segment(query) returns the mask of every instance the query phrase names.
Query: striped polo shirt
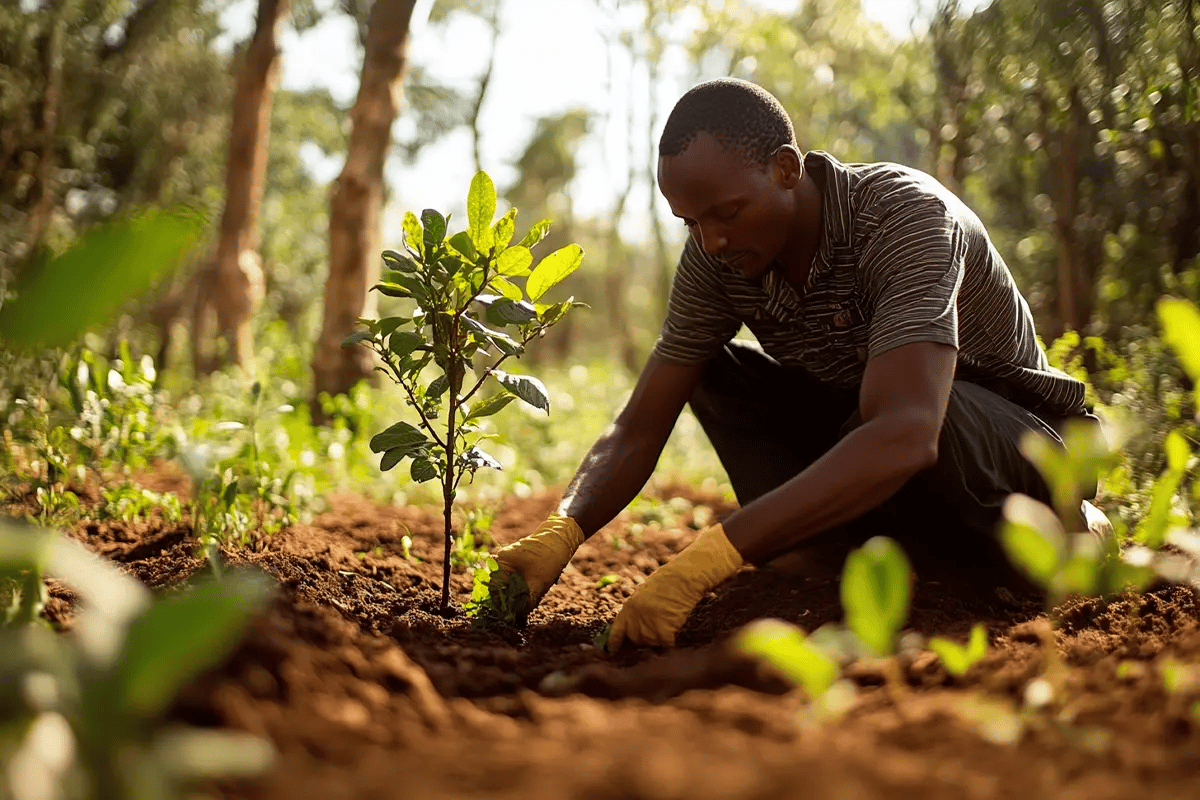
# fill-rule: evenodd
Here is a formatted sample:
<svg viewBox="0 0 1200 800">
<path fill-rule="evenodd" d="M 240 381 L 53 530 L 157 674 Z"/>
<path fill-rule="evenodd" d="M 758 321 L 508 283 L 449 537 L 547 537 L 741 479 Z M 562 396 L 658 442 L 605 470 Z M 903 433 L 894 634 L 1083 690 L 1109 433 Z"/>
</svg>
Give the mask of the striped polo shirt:
<svg viewBox="0 0 1200 800">
<path fill-rule="evenodd" d="M 1050 366 L 1036 336 L 1030 310 L 977 216 L 936 180 L 922 172 L 893 163 L 843 164 L 825 152 L 811 151 L 803 161 L 822 193 L 822 231 L 819 247 L 803 293 L 797 293 L 776 269 L 767 272 L 760 283 L 711 257 L 689 236 L 674 279 L 668 313 L 653 353 L 670 362 L 695 365 L 714 357 L 745 323 L 767 354 L 784 365 L 802 367 L 819 381 L 840 388 L 858 388 L 867 359 L 912 342 L 938 342 L 958 348 L 957 378 L 979 383 L 1030 410 L 1066 416 L 1083 411 L 1085 385 Z"/>
</svg>

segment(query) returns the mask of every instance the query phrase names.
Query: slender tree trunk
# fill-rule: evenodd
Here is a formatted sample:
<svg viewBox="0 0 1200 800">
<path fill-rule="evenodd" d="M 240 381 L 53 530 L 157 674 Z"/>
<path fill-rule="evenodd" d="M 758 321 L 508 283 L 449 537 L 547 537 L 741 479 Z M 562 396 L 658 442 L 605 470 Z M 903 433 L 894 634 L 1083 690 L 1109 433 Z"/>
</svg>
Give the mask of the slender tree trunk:
<svg viewBox="0 0 1200 800">
<path fill-rule="evenodd" d="M 231 361 L 246 369 L 252 354 L 251 318 L 264 296 L 264 279 L 259 250 L 259 223 L 267 160 L 270 115 L 281 66 L 279 36 L 282 24 L 290 10 L 291 0 L 259 0 L 255 30 L 238 77 L 232 119 L 225 183 L 226 193 L 215 255 L 202 271 L 196 307 L 196 322 L 202 323 L 208 304 L 216 310 L 217 334 L 229 344 Z M 197 324 L 192 332 L 197 371 L 206 371 L 217 365 L 215 359 L 205 356 L 202 349 L 203 325 Z"/>
<path fill-rule="evenodd" d="M 63 99 L 64 42 L 68 2 L 61 0 L 54 4 L 51 11 L 52 17 L 45 50 L 45 85 L 42 98 L 40 149 L 35 170 L 36 195 L 29 212 L 28 223 L 29 237 L 27 253 L 34 254 L 42 247 L 48 234 L 56 202 L 55 174 L 56 164 L 55 152 L 59 115 Z"/>
<path fill-rule="evenodd" d="M 313 366 L 314 382 L 312 405 L 314 420 L 323 421 L 319 401 L 321 393 L 333 395 L 346 392 L 357 382 L 372 375 L 373 361 L 366 348 L 341 348 L 341 341 L 355 329 L 357 319 L 374 311 L 368 305 L 370 288 L 379 277 L 380 225 L 384 195 L 384 168 L 391 142 L 391 127 L 401 107 L 403 79 L 406 67 L 410 24 L 416 0 L 377 0 L 371 12 L 359 93 L 351 113 L 351 128 L 345 165 L 331 191 L 329 233 L 330 273 L 325 287 L 323 324 L 315 349 Z"/>
</svg>

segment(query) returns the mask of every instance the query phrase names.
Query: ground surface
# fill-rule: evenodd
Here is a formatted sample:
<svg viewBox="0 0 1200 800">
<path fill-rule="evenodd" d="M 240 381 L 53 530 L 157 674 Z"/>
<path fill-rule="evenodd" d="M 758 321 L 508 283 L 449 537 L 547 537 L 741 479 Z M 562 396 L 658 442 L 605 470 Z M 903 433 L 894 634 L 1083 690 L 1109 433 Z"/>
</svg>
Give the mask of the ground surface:
<svg viewBox="0 0 1200 800">
<path fill-rule="evenodd" d="M 933 654 L 913 651 L 894 664 L 860 663 L 849 669 L 858 693 L 841 717 L 819 721 L 801 693 L 729 649 L 729 633 L 758 616 L 780 616 L 811 630 L 840 616 L 836 576 L 815 579 L 781 569 L 745 570 L 699 605 L 672 652 L 632 651 L 609 657 L 590 644 L 636 585 L 695 536 L 695 528 L 731 510 L 724 501 L 675 487 L 659 490 L 664 502 L 626 513 L 586 544 L 521 633 L 489 634 L 435 614 L 440 582 L 440 512 L 431 508 L 385 508 L 358 497 L 335 497 L 328 512 L 227 558 L 257 565 L 279 579 L 278 597 L 254 624 L 230 662 L 190 686 L 171 713 L 192 724 L 232 726 L 269 736 L 280 752 L 276 769 L 260 781 L 207 787 L 216 795 L 231 798 L 762 798 L 801 796 L 849 798 L 1189 798 L 1200 797 L 1200 672 L 1171 666 L 1200 663 L 1200 607 L 1190 589 L 1162 589 L 1140 597 L 1074 603 L 1062 615 L 1054 696 L 1042 711 L 1021 710 L 1028 684 L 1042 673 L 1048 625 L 1035 600 L 994 588 L 988 576 L 923 566 L 908 629 L 963 640 L 973 621 L 986 623 L 993 648 L 962 680 L 951 679 Z M 200 566 L 186 526 L 148 521 L 83 525 L 74 534 L 154 588 L 178 584 Z M 497 514 L 492 532 L 500 544 L 520 537 L 544 518 L 556 496 L 511 499 Z M 54 584 L 48 614 L 69 625 L 72 595 Z M 457 572 L 453 592 L 460 601 L 469 596 L 470 580 Z M 1163 671 L 1175 676 L 1173 693 L 1164 689 Z M 404 535 L 412 536 L 412 559 L 403 554 Z M 902 685 L 883 680 L 888 672 L 904 675 Z M 606 574 L 620 580 L 597 589 Z"/>
</svg>

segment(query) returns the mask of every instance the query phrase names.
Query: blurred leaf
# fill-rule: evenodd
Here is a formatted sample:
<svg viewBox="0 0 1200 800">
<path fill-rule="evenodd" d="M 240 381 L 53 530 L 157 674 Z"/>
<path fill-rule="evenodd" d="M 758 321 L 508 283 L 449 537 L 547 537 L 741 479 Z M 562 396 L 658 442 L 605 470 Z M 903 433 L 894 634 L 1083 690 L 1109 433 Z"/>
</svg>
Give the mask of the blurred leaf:
<svg viewBox="0 0 1200 800">
<path fill-rule="evenodd" d="M 976 623 L 971 630 L 968 641 L 965 646 L 940 637 L 934 637 L 929 640 L 929 648 L 937 654 L 950 674 L 956 677 L 962 677 L 971 666 L 986 655 L 988 642 L 986 629 L 982 623 Z"/>
<path fill-rule="evenodd" d="M 14 289 L 15 297 L 0 307 L 0 339 L 8 347 L 30 348 L 64 346 L 86 332 L 104 325 L 121 310 L 126 301 L 145 292 L 188 257 L 204 231 L 204 221 L 194 213 L 179 211 L 148 211 L 106 222 L 84 234 L 62 254 L 23 270 Z"/>
<path fill-rule="evenodd" d="M 528 376 L 511 375 L 497 369 L 493 375 L 507 391 L 534 407 L 549 412 L 549 398 L 544 384 L 538 379 Z"/>
<path fill-rule="evenodd" d="M 353 333 L 346 337 L 341 343 L 341 347 L 346 348 L 351 347 L 357 343 L 373 339 L 374 338 L 372 332 L 368 330 L 361 330 Z"/>
<path fill-rule="evenodd" d="M 1066 550 L 1065 536 L 1060 521 L 1052 509 L 1028 496 L 1021 494 L 1012 494 L 1006 500 L 1003 507 L 1004 522 L 1000 532 L 1002 545 L 1010 560 L 1031 578 L 1043 586 L 1049 587 L 1059 568 Z"/>
<path fill-rule="evenodd" d="M 275 762 L 276 752 L 271 742 L 256 735 L 240 731 L 212 729 L 172 727 L 160 732 L 154 742 L 155 760 L 166 768 L 178 779 L 185 781 L 209 779 L 252 778 L 267 772 Z"/>
<path fill-rule="evenodd" d="M 766 659 L 776 668 L 796 684 L 803 687 L 810 697 L 818 697 L 825 693 L 840 675 L 837 663 L 807 640 L 802 630 L 792 624 L 776 619 L 760 619 L 742 628 L 735 637 L 735 647 L 745 654 Z"/>
<path fill-rule="evenodd" d="M 1177 351 L 1182 366 L 1192 380 L 1200 386 L 1200 309 L 1187 300 L 1168 298 L 1160 301 L 1158 305 L 1158 314 L 1164 330 L 1163 339 Z"/>
<path fill-rule="evenodd" d="M 221 582 L 210 581 L 191 588 L 185 592 L 159 600 L 133 622 L 122 658 L 117 667 L 117 708 L 148 718 L 161 714 L 185 684 L 225 658 L 237 644 L 248 619 L 263 606 L 272 586 L 260 573 L 229 572 Z"/>
<path fill-rule="evenodd" d="M 583 258 L 583 252 L 578 244 L 571 244 L 558 250 L 544 258 L 533 270 L 526 285 L 526 291 L 531 300 L 537 300 L 549 289 L 567 277 L 579 267 Z"/>
<path fill-rule="evenodd" d="M 849 554 L 844 567 L 841 584 L 841 598 L 848 626 L 872 650 L 880 656 L 892 652 L 896 635 L 908 617 L 912 576 L 908 561 L 899 545 L 888 537 L 876 536 Z"/>
</svg>

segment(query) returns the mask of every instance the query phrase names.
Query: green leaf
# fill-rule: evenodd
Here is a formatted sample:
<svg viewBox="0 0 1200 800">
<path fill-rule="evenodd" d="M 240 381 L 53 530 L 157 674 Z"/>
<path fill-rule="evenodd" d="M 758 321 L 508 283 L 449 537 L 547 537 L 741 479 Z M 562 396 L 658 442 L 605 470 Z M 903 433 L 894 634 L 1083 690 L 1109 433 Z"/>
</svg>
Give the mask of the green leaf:
<svg viewBox="0 0 1200 800">
<path fill-rule="evenodd" d="M 434 261 L 436 252 L 444 240 L 447 230 L 447 219 L 434 209 L 424 209 L 421 218 L 424 226 L 423 241 L 425 259 L 427 263 Z"/>
<path fill-rule="evenodd" d="M 1175 298 L 1167 298 L 1159 301 L 1157 308 L 1159 317 L 1163 327 L 1163 339 L 1178 352 L 1181 365 L 1193 381 L 1200 385 L 1200 309 L 1189 301 Z M 1200 397 L 1200 386 L 1197 386 L 1197 396 Z"/>
<path fill-rule="evenodd" d="M 1171 472 L 1184 473 L 1187 468 L 1187 464 L 1191 456 L 1191 450 L 1183 433 L 1177 428 L 1168 433 L 1164 441 L 1164 450 L 1166 457 L 1167 467 Z"/>
<path fill-rule="evenodd" d="M 532 271 L 526 285 L 526 292 L 531 299 L 536 301 L 548 290 L 568 276 L 578 268 L 582 262 L 583 252 L 579 245 L 571 244 L 554 252 L 541 261 Z"/>
<path fill-rule="evenodd" d="M 450 237 L 449 244 L 459 253 L 469 260 L 473 260 L 477 257 L 478 253 L 468 231 L 462 231 Z"/>
<path fill-rule="evenodd" d="M 500 326 L 512 324 L 522 325 L 534 321 L 537 317 L 536 311 L 532 305 L 524 301 L 515 302 L 506 297 L 501 297 L 489 304 L 486 314 L 488 321 Z"/>
<path fill-rule="evenodd" d="M 385 250 L 382 254 L 383 261 L 389 269 L 396 270 L 405 273 L 413 273 L 420 270 L 420 265 L 410 257 L 393 250 Z"/>
<path fill-rule="evenodd" d="M 9 286 L 15 296 L 0 306 L 0 340 L 9 348 L 32 349 L 67 345 L 85 332 L 100 328 L 123 309 L 127 301 L 145 293 L 187 258 L 205 231 L 204 221 L 196 214 L 183 211 L 148 211 L 103 223 L 84 234 L 63 253 L 46 261 L 27 264 L 20 272 L 15 286 Z"/>
<path fill-rule="evenodd" d="M 389 339 L 389 351 L 399 359 L 403 359 L 410 355 L 415 349 L 418 346 L 425 343 L 424 338 L 415 332 L 409 331 L 397 331 L 392 333 Z"/>
<path fill-rule="evenodd" d="M 529 266 L 532 262 L 532 254 L 529 249 L 521 246 L 517 246 L 506 249 L 497 256 L 494 266 L 496 273 L 501 276 L 509 276 L 522 277 L 530 274 Z"/>
<path fill-rule="evenodd" d="M 506 390 L 530 405 L 548 412 L 549 408 L 549 401 L 546 388 L 542 382 L 535 378 L 528 376 L 511 375 L 497 369 L 493 375 Z"/>
<path fill-rule="evenodd" d="M 503 296 L 515 302 L 521 301 L 523 297 L 523 293 L 521 289 L 514 284 L 502 277 L 496 276 L 491 279 L 488 284 L 489 288 L 499 293 Z"/>
<path fill-rule="evenodd" d="M 374 336 L 370 330 L 361 330 L 351 334 L 344 339 L 341 344 L 341 348 L 347 348 L 361 342 L 373 339 Z"/>
<path fill-rule="evenodd" d="M 1021 494 L 1013 494 L 1006 499 L 1003 508 L 1004 522 L 1001 527 L 1000 534 L 1001 543 L 1010 560 L 1031 578 L 1044 586 L 1049 587 L 1065 556 L 1066 542 L 1060 521 L 1052 509 L 1028 496 Z"/>
<path fill-rule="evenodd" d="M 478 250 L 487 251 L 492 245 L 489 229 L 496 209 L 496 192 L 492 179 L 485 171 L 480 170 L 473 178 L 470 185 L 467 201 L 468 227 L 469 233 Z"/>
<path fill-rule="evenodd" d="M 876 536 L 869 540 L 860 548 L 851 552 L 845 563 L 841 584 L 841 598 L 848 625 L 865 645 L 879 655 L 890 654 L 893 649 L 895 637 L 908 616 L 912 576 L 908 561 L 899 545 L 888 537 Z"/>
<path fill-rule="evenodd" d="M 233 479 L 225 486 L 221 497 L 221 501 L 224 507 L 228 509 L 233 508 L 236 501 L 238 490 L 238 484 L 236 479 Z"/>
<path fill-rule="evenodd" d="M 424 433 L 409 423 L 401 421 L 394 424 L 382 432 L 375 435 L 370 441 L 369 445 L 372 452 L 379 453 L 399 447 L 417 448 L 428 444 L 428 440 Z"/>
<path fill-rule="evenodd" d="M 423 231 L 421 223 L 413 212 L 407 211 L 403 218 L 402 225 L 406 245 L 411 252 L 418 255 L 422 254 Z"/>
<path fill-rule="evenodd" d="M 439 375 L 432 380 L 424 392 L 427 399 L 435 400 L 441 397 L 449 388 L 449 381 L 446 375 Z"/>
<path fill-rule="evenodd" d="M 396 283 L 386 282 L 382 282 L 371 287 L 386 296 L 396 298 L 412 298 L 412 292 Z"/>
<path fill-rule="evenodd" d="M 467 421 L 483 418 L 494 414 L 500 411 L 515 399 L 514 395 L 506 393 L 498 393 L 479 403 L 472 407 L 466 418 Z"/>
<path fill-rule="evenodd" d="M 809 642 L 798 627 L 778 619 L 762 619 L 745 626 L 735 637 L 735 647 L 745 654 L 765 659 L 796 684 L 802 686 L 811 698 L 818 697 L 826 692 L 839 677 L 839 668 L 836 662 Z"/>
<path fill-rule="evenodd" d="M 492 227 L 491 236 L 494 245 L 502 254 L 508 246 L 515 232 L 515 222 L 518 211 L 514 208 L 510 208 L 508 212 Z"/>
<path fill-rule="evenodd" d="M 528 248 L 532 248 L 539 243 L 545 238 L 549 231 L 551 223 L 548 219 L 544 219 L 532 226 L 527 234 L 517 245 Z"/>
<path fill-rule="evenodd" d="M 391 470 L 406 457 L 425 451 L 423 446 L 399 446 L 388 450 L 383 453 L 380 464 L 380 470 L 385 472 Z"/>
<path fill-rule="evenodd" d="M 377 321 L 377 331 L 381 337 L 386 337 L 393 333 L 398 327 L 409 322 L 409 318 L 396 316 L 381 319 Z"/>
<path fill-rule="evenodd" d="M 438 477 L 438 471 L 432 460 L 427 455 L 421 454 L 414 457 L 410 470 L 410 477 L 419 484 Z"/>
<path fill-rule="evenodd" d="M 236 571 L 226 574 L 222 581 L 204 583 L 156 602 L 133 621 L 120 663 L 116 666 L 118 709 L 145 718 L 156 717 L 165 711 L 181 688 L 206 670 L 219 663 L 235 648 L 250 617 L 262 607 L 270 594 L 271 584 L 260 574 Z"/>
<path fill-rule="evenodd" d="M 971 630 L 967 644 L 964 646 L 952 641 L 939 637 L 934 637 L 929 640 L 929 648 L 940 657 L 948 672 L 955 677 L 962 677 L 971 666 L 986 655 L 987 647 L 987 632 L 983 624 L 977 622 Z"/>
</svg>

